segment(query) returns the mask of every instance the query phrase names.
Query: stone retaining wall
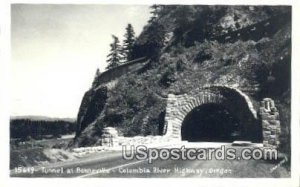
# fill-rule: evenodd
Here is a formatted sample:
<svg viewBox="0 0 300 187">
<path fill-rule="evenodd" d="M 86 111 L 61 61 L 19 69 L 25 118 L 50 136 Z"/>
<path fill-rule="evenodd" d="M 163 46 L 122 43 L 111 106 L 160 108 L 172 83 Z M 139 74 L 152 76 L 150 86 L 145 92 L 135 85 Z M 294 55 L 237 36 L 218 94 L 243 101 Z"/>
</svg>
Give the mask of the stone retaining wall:
<svg viewBox="0 0 300 187">
<path fill-rule="evenodd" d="M 108 147 L 116 147 L 124 145 L 149 145 L 160 144 L 164 142 L 168 142 L 181 141 L 181 126 L 184 119 L 187 114 L 196 107 L 204 103 L 222 103 L 227 99 L 222 95 L 214 94 L 207 92 L 200 92 L 201 97 L 195 97 L 187 95 L 177 96 L 170 94 L 168 98 L 168 103 L 166 111 L 166 115 L 165 119 L 166 123 L 164 131 L 166 131 L 164 136 L 150 136 L 142 137 L 144 136 L 127 137 L 119 136 L 117 130 L 112 127 L 107 127 L 103 129 L 103 133 L 101 139 L 101 146 Z M 265 98 L 260 104 L 259 113 L 259 119 L 261 122 L 262 138 L 264 147 L 278 148 L 279 144 L 279 137 L 281 132 L 279 116 L 279 113 L 277 109 L 273 100 L 269 98 Z M 251 136 L 251 131 L 252 130 L 248 131 L 249 136 Z"/>
<path fill-rule="evenodd" d="M 103 129 L 103 133 L 101 137 L 101 146 L 111 147 L 115 147 L 125 145 L 139 145 L 160 144 L 164 142 L 170 142 L 175 140 L 170 137 L 162 136 L 141 136 L 127 137 L 119 136 L 116 129 L 112 127 L 107 127 Z"/>
</svg>

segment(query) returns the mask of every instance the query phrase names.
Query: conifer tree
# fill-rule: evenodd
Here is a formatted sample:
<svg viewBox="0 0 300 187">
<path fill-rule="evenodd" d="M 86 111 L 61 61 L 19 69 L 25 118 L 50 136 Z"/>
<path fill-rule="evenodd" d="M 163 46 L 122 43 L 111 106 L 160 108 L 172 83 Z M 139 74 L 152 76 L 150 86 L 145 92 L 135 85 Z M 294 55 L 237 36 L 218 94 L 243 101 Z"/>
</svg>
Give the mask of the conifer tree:
<svg viewBox="0 0 300 187">
<path fill-rule="evenodd" d="M 106 60 L 108 63 L 107 67 L 105 68 L 108 69 L 114 68 L 120 65 L 121 63 L 122 56 L 121 55 L 121 48 L 120 43 L 118 37 L 117 37 L 114 35 L 112 35 L 113 39 L 113 43 L 110 44 L 111 50 L 110 48 L 110 52 L 107 56 L 108 59 Z"/>
<path fill-rule="evenodd" d="M 158 17 L 160 5 L 155 4 L 149 7 L 152 9 L 150 12 L 152 15 L 149 21 L 148 22 L 150 23 L 156 21 L 157 17 Z"/>
<path fill-rule="evenodd" d="M 155 4 L 150 7 L 151 9 L 151 13 L 152 15 L 148 22 L 148 26 L 147 27 L 145 32 L 144 30 L 143 36 L 144 40 L 141 42 L 135 42 L 134 46 L 133 47 L 133 56 L 136 58 L 141 57 L 145 57 L 153 59 L 151 60 L 156 60 L 159 56 L 161 51 L 165 44 L 166 35 L 166 31 L 165 27 L 162 22 L 161 24 L 160 17 L 161 13 L 165 14 L 165 8 L 169 8 L 168 7 L 164 7 L 164 5 L 157 5 Z"/>
<path fill-rule="evenodd" d="M 146 50 L 148 54 L 146 55 L 153 58 L 154 59 L 158 57 L 161 49 L 164 47 L 165 37 L 166 32 L 164 26 L 160 23 L 157 21 L 153 21 L 149 27 L 148 30 L 148 34 L 147 32 L 148 37 L 146 45 L 147 50 Z"/>
<path fill-rule="evenodd" d="M 96 73 L 94 77 L 93 84 L 92 82 L 92 87 L 97 87 L 95 86 L 99 85 L 99 79 L 98 78 L 101 74 L 100 70 L 98 69 L 100 68 L 97 68 Z"/>
<path fill-rule="evenodd" d="M 126 28 L 126 32 L 124 36 L 125 38 L 123 42 L 122 54 L 123 58 L 124 61 L 128 61 L 133 60 L 132 52 L 134 43 L 135 41 L 135 33 L 131 24 L 128 24 Z"/>
</svg>

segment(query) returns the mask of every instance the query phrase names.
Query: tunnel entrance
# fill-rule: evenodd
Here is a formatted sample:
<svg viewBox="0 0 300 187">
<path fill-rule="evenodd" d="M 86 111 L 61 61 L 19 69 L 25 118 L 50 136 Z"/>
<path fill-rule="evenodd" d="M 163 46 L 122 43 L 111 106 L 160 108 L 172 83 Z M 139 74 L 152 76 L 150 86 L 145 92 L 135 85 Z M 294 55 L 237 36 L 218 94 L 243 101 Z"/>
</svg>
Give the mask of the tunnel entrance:
<svg viewBox="0 0 300 187">
<path fill-rule="evenodd" d="M 181 134 L 182 140 L 186 140 L 190 142 L 232 142 L 236 140 L 240 140 L 243 139 L 242 134 L 242 126 L 240 122 L 230 111 L 220 104 L 210 103 L 212 104 L 204 104 L 197 107 L 190 111 L 184 119 L 182 125 Z"/>
</svg>

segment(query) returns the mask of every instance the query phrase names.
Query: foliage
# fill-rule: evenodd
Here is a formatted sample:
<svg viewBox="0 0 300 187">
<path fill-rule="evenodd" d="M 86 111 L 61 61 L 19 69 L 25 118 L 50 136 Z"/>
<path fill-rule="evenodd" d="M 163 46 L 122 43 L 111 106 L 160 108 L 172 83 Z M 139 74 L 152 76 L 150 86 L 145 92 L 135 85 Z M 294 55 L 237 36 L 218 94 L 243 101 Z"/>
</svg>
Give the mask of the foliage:
<svg viewBox="0 0 300 187">
<path fill-rule="evenodd" d="M 44 136 L 46 135 L 59 136 L 61 135 L 74 133 L 76 128 L 76 124 L 75 122 L 60 120 L 46 121 L 48 120 L 41 120 L 27 119 L 23 118 L 25 119 L 12 119 L 10 122 L 10 134 L 11 138 L 15 138 L 25 140 L 29 138 L 40 139 Z"/>
<path fill-rule="evenodd" d="M 146 41 L 145 41 L 141 44 L 136 42 L 133 48 L 133 57 L 136 58 L 143 57 L 147 57 L 152 59 L 156 62 L 160 54 L 161 50 L 164 46 L 165 39 L 166 33 L 164 26 L 160 22 L 156 21 L 153 21 L 149 26 L 147 29 L 146 37 Z"/>
<path fill-rule="evenodd" d="M 132 53 L 133 47 L 135 40 L 135 34 L 133 28 L 131 24 L 128 24 L 126 28 L 126 32 L 124 36 L 125 38 L 123 42 L 122 51 L 123 60 L 126 61 L 128 61 L 133 60 L 133 56 Z"/>
<path fill-rule="evenodd" d="M 121 45 L 118 43 L 120 43 L 118 37 L 117 37 L 113 35 L 112 34 L 113 39 L 113 43 L 110 44 L 111 50 L 110 48 L 110 52 L 107 56 L 108 60 L 107 58 L 108 65 L 107 65 L 106 69 L 109 69 L 114 68 L 120 65 L 121 63 L 122 56 L 121 55 Z"/>
<path fill-rule="evenodd" d="M 211 39 L 214 35 L 228 32 L 230 27 L 233 31 L 237 22 L 241 28 L 266 19 L 277 12 L 274 7 L 266 13 L 262 7 L 255 7 L 253 12 L 248 6 L 235 6 L 231 7 L 221 6 L 182 6 L 178 5 L 170 6 L 158 5 L 153 8 L 153 17 L 145 27 L 143 31 L 134 44 L 133 51 L 133 58 L 145 56 L 151 58 L 151 66 L 145 71 L 132 72 L 119 77 L 117 84 L 108 91 L 108 97 L 105 110 L 97 120 L 98 130 L 106 126 L 115 126 L 124 136 L 147 135 L 160 135 L 164 120 L 163 114 L 166 108 L 166 99 L 169 93 L 183 94 L 191 91 L 199 87 L 214 85 L 225 85 L 240 88 L 255 101 L 259 101 L 265 97 L 277 98 L 279 108 L 285 116 L 282 121 L 282 126 L 287 127 L 283 136 L 289 136 L 289 128 L 288 116 L 290 112 L 289 105 L 290 97 L 286 96 L 284 101 L 281 97 L 289 92 L 290 86 L 290 37 L 290 30 L 288 23 L 274 27 L 275 35 L 259 35 L 258 40 L 254 40 L 250 34 L 243 40 L 239 39 L 229 42 L 222 42 Z M 164 42 L 166 34 L 174 33 L 166 47 Z M 226 18 L 234 21 L 229 23 L 228 28 L 224 26 Z M 274 80 L 268 78 L 271 70 Z M 262 88 L 268 88 L 268 92 Z M 285 142 L 290 141 L 287 137 Z M 280 84 L 286 86 L 275 86 Z"/>
<path fill-rule="evenodd" d="M 158 17 L 159 11 L 161 7 L 160 5 L 155 4 L 151 6 L 150 7 L 151 11 L 150 12 L 152 15 L 149 20 L 148 22 L 151 23 L 156 22 Z"/>
</svg>

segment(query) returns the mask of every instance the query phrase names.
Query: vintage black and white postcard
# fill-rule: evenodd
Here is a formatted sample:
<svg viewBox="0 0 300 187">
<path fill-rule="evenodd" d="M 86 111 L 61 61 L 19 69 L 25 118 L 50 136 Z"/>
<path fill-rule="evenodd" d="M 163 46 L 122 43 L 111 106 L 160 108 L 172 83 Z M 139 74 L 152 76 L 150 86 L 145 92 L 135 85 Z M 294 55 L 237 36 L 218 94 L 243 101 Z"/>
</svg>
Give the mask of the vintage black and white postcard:
<svg viewBox="0 0 300 187">
<path fill-rule="evenodd" d="M 169 178 L 165 182 L 179 180 L 201 186 L 202 180 L 206 180 L 205 185 L 223 185 L 222 179 L 229 179 L 227 186 L 237 179 L 240 185 L 251 185 L 244 181 L 267 181 L 263 184 L 295 186 L 299 185 L 297 142 L 299 135 L 299 108 L 292 107 L 297 105 L 299 96 L 294 68 L 296 68 L 294 57 L 299 52 L 293 49 L 295 32 L 294 15 L 296 5 L 285 3 L 240 3 L 178 2 L 173 3 L 159 2 L 137 3 L 83 2 L 39 2 L 10 2 L 4 6 L 8 9 L 9 26 L 8 31 L 9 51 L 9 92 L 7 105 L 9 109 L 7 125 L 9 164 L 0 166 L 8 173 L 9 180 L 31 181 L 35 178 L 48 181 L 48 185 L 57 178 L 89 178 L 99 185 L 103 179 L 128 181 L 141 180 L 145 183 L 152 178 L 158 179 Z M 81 185 L 87 185 L 80 180 Z"/>
</svg>

